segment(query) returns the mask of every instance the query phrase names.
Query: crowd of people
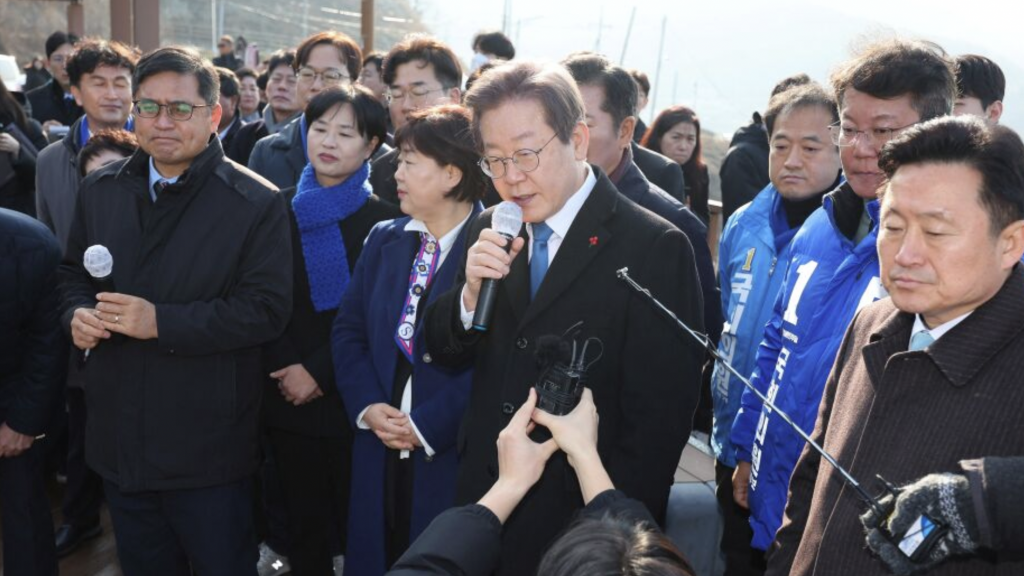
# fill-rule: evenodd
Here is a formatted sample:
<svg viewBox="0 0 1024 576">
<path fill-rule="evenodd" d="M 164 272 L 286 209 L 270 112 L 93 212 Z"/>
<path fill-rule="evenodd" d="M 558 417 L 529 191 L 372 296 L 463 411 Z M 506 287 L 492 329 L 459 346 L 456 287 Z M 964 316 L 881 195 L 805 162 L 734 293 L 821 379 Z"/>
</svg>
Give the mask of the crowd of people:
<svg viewBox="0 0 1024 576">
<path fill-rule="evenodd" d="M 190 47 L 166 46 L 145 54 L 120 42 L 55 33 L 44 42 L 49 79 L 22 94 L 0 85 L 0 487 L 4 571 L 13 575 L 56 575 L 58 561 L 101 533 L 100 509 L 108 507 L 125 575 L 675 575 L 704 575 L 662 531 L 675 471 L 691 431 L 710 433 L 722 522 L 721 551 L 726 574 L 1009 574 L 1024 569 L 1024 432 L 1020 373 L 1024 341 L 1024 142 L 1000 123 L 1006 82 L 998 65 L 981 55 L 950 56 L 933 43 L 899 38 L 874 42 L 835 67 L 827 87 L 800 73 L 778 80 L 763 111 L 736 132 L 721 171 L 724 227 L 712 260 L 709 168 L 702 155 L 700 116 L 684 104 L 657 111 L 649 128 L 639 118 L 651 89 L 647 76 L 591 51 L 568 54 L 556 64 L 522 60 L 501 32 L 478 33 L 469 70 L 445 42 L 413 34 L 382 53 L 365 54 L 349 35 L 323 30 L 249 68 L 227 35 L 212 63 Z M 55 532 L 45 489 L 54 461 L 66 478 L 60 522 Z M 677 325 L 706 335 L 704 347 Z"/>
</svg>

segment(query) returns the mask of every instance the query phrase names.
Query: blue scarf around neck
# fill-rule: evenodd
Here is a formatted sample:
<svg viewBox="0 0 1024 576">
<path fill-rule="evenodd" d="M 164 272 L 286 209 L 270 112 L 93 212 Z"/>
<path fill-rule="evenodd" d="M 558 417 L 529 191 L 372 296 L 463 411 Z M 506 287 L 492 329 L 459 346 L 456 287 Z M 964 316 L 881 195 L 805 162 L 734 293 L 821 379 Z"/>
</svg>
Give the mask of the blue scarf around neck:
<svg viewBox="0 0 1024 576">
<path fill-rule="evenodd" d="M 325 188 L 320 185 L 311 164 L 307 164 L 301 175 L 292 204 L 298 226 L 307 275 L 309 280 L 311 297 L 315 310 L 320 312 L 337 308 L 350 280 L 350 270 L 344 241 L 338 224 L 366 204 L 372 192 L 369 182 L 370 167 L 367 161 L 360 168 L 343 182 L 333 187 Z"/>
</svg>

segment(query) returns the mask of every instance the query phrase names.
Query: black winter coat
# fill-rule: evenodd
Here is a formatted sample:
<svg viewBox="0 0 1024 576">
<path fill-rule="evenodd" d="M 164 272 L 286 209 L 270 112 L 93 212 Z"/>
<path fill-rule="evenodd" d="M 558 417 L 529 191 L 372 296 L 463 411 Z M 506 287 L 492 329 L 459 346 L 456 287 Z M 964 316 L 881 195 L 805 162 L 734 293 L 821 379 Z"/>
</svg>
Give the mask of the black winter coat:
<svg viewBox="0 0 1024 576">
<path fill-rule="evenodd" d="M 294 292 L 291 318 L 283 335 L 264 348 L 264 373 L 267 374 L 293 364 L 302 364 L 317 383 L 324 396 L 300 406 L 295 406 L 286 401 L 277 388 L 275 380 L 267 379 L 264 401 L 265 425 L 312 436 L 351 437 L 352 433 L 344 406 L 337 390 L 334 367 L 331 354 L 331 329 L 338 309 L 317 312 L 312 303 L 308 276 L 296 219 L 293 211 L 289 208 L 289 217 L 294 265 L 293 282 Z M 365 240 L 371 230 L 378 222 L 403 216 L 398 208 L 381 200 L 373 195 L 366 204 L 339 224 L 345 246 L 350 273 L 354 270 Z M 297 191 L 292 188 L 280 192 L 289 206 Z"/>
<path fill-rule="evenodd" d="M 36 162 L 38 153 L 48 144 L 37 121 L 31 119 L 23 126 L 15 123 L 13 118 L 0 114 L 0 124 L 5 129 L 10 126 L 10 132 L 13 136 L 17 130 L 20 134 L 14 138 L 29 142 L 35 150 L 30 149 L 23 143 L 16 159 L 9 154 L 0 152 L 7 157 L 2 160 L 5 170 L 9 168 L 13 173 L 13 177 L 0 185 L 0 207 L 17 211 L 30 216 L 36 216 L 35 195 Z"/>
<path fill-rule="evenodd" d="M 686 203 L 686 184 L 684 180 L 684 176 L 679 164 L 660 154 L 647 149 L 633 142 L 631 148 L 633 159 L 644 176 L 651 182 L 680 202 Z"/>
<path fill-rule="evenodd" d="M 0 208 L 0 421 L 18 433 L 35 436 L 44 431 L 63 384 L 67 345 L 60 328 L 56 274 L 61 256 L 61 249 L 52 233 L 41 223 L 25 215 Z"/>
<path fill-rule="evenodd" d="M 732 213 L 753 199 L 770 182 L 768 170 L 769 144 L 765 128 L 758 122 L 753 122 L 737 130 L 730 143 L 730 147 L 720 168 L 723 210 L 723 225 Z"/>
<path fill-rule="evenodd" d="M 278 337 L 288 322 L 292 302 L 292 258 L 286 206 L 272 184 L 225 158 L 215 135 L 180 180 L 164 189 L 154 204 L 149 194 L 149 156 L 142 151 L 98 171 L 83 180 L 62 271 L 63 325 L 68 328 L 75 308 L 94 308 L 96 290 L 81 262 L 86 247 L 100 243 L 108 248 L 114 258 L 113 281 L 119 292 L 143 298 L 154 304 L 159 338 L 146 340 L 121 337 L 101 342 L 90 354 L 84 371 L 87 407 L 86 458 L 93 470 L 125 491 L 180 489 L 210 486 L 236 481 L 252 474 L 258 463 L 258 418 L 264 379 L 260 347 Z"/>
<path fill-rule="evenodd" d="M 65 126 L 69 126 L 77 119 L 84 114 L 84 110 L 72 99 L 65 98 L 65 93 L 58 82 L 52 80 L 47 83 L 26 93 L 26 97 L 31 109 L 31 116 L 41 124 L 50 120 L 54 120 Z"/>
</svg>

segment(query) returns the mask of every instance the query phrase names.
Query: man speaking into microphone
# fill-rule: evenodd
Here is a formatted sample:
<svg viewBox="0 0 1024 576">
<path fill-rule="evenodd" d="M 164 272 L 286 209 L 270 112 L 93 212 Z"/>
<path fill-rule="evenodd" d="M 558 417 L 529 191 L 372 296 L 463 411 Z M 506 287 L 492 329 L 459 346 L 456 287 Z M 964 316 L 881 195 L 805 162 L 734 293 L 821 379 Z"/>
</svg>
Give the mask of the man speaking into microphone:
<svg viewBox="0 0 1024 576">
<path fill-rule="evenodd" d="M 498 478 L 496 440 L 541 374 L 535 358 L 537 338 L 574 331 L 577 343 L 594 337 L 601 341 L 600 357 L 592 351 L 586 383 L 601 414 L 598 449 L 616 487 L 645 503 L 655 516 L 663 518 L 676 467 L 688 436 L 699 393 L 702 350 L 678 332 L 678 328 L 616 277 L 615 271 L 624 267 L 690 326 L 703 327 L 701 294 L 691 246 L 681 231 L 620 195 L 604 173 L 587 162 L 589 135 L 580 91 L 563 67 L 518 61 L 492 69 L 475 84 L 465 100 L 473 112 L 475 137 L 482 154 L 481 169 L 491 178 L 502 199 L 520 205 L 526 225 L 506 254 L 507 241 L 491 227 L 491 209 L 472 222 L 463 272 L 452 290 L 438 298 L 425 314 L 426 339 L 431 361 L 452 366 L 475 366 L 472 394 L 458 442 L 460 458 L 457 499 L 464 503 L 477 501 Z M 551 457 L 543 476 L 505 526 L 500 575 L 534 574 L 541 554 L 583 502 L 573 472 L 562 454 Z M 486 331 L 472 328 L 482 284 L 487 278 L 500 281 Z"/>
</svg>

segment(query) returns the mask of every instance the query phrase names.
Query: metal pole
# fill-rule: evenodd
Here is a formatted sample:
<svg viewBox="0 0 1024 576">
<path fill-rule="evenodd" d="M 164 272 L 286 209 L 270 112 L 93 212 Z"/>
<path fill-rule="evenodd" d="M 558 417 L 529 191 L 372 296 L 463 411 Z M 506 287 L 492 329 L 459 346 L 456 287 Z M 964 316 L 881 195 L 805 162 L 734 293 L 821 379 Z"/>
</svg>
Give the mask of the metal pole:
<svg viewBox="0 0 1024 576">
<path fill-rule="evenodd" d="M 374 0 L 362 0 L 361 5 L 361 30 L 363 42 L 363 50 L 364 54 L 372 52 L 374 43 Z"/>
<path fill-rule="evenodd" d="M 127 45 L 134 45 L 132 15 L 133 11 L 132 0 L 110 0 L 111 39 L 121 42 Z"/>
<path fill-rule="evenodd" d="M 594 52 L 600 53 L 600 47 L 602 34 L 604 26 L 603 20 L 604 12 L 604 7 L 602 3 L 599 14 L 599 21 L 596 39 L 595 42 Z"/>
<path fill-rule="evenodd" d="M 211 50 L 215 56 L 219 55 L 218 46 L 217 21 L 216 13 L 217 11 L 217 0 L 211 0 Z"/>
<path fill-rule="evenodd" d="M 620 59 L 619 65 L 624 67 L 624 62 L 627 50 L 629 43 L 637 9 L 635 5 L 634 5 L 631 12 L 631 16 L 629 21 Z"/>
<path fill-rule="evenodd" d="M 663 58 L 663 53 L 665 34 L 667 22 L 667 17 L 663 16 L 657 64 L 656 68 L 654 89 L 652 91 L 651 104 L 652 116 L 657 108 L 657 99 L 659 87 L 661 66 Z"/>
</svg>

